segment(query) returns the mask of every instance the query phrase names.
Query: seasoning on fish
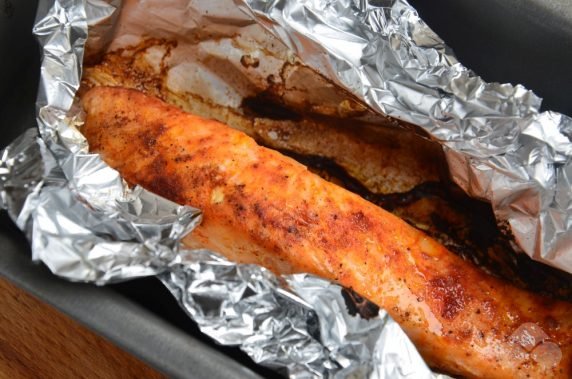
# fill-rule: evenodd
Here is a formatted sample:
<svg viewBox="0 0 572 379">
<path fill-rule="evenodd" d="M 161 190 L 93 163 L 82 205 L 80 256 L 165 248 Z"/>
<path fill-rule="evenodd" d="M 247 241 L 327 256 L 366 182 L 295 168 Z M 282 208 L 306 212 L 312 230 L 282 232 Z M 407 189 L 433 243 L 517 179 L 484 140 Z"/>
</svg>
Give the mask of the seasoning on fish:
<svg viewBox="0 0 572 379">
<path fill-rule="evenodd" d="M 205 247 L 223 254 L 235 261 L 261 264 L 278 273 L 309 272 L 336 281 L 386 309 L 403 328 L 431 366 L 450 373 L 470 377 L 504 378 L 509 377 L 572 377 L 572 304 L 548 299 L 523 291 L 487 274 L 455 255 L 420 231 L 368 201 L 309 172 L 306 167 L 277 152 L 260 146 L 250 137 L 221 123 L 194 116 L 134 90 L 97 86 L 85 94 L 82 100 L 87 117 L 82 131 L 89 141 L 91 150 L 97 152 L 130 183 L 140 185 L 170 200 L 200 208 L 203 212 L 203 223 L 184 240 L 187 245 Z"/>
</svg>

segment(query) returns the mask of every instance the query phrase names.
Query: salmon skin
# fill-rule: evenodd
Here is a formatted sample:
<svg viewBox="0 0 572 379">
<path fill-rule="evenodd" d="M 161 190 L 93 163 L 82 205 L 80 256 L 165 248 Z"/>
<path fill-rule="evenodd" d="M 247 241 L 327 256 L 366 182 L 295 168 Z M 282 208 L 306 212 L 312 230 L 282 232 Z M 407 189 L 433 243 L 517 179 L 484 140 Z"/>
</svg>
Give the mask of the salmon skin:
<svg viewBox="0 0 572 379">
<path fill-rule="evenodd" d="M 191 115 L 135 90 L 109 87 L 96 87 L 85 93 L 82 100 L 86 118 L 82 131 L 88 140 L 92 151 L 97 152 L 131 184 L 137 184 L 175 202 L 201 208 L 204 222 L 183 241 L 187 246 L 209 248 L 239 262 L 260 264 L 278 273 L 309 272 L 340 283 L 382 307 L 400 324 L 432 367 L 454 375 L 491 378 L 572 377 L 572 304 L 545 298 L 523 291 L 487 274 L 455 255 L 420 231 L 377 206 L 346 190 L 322 179 L 295 161 L 277 152 L 260 146 L 250 137 L 221 123 Z"/>
</svg>

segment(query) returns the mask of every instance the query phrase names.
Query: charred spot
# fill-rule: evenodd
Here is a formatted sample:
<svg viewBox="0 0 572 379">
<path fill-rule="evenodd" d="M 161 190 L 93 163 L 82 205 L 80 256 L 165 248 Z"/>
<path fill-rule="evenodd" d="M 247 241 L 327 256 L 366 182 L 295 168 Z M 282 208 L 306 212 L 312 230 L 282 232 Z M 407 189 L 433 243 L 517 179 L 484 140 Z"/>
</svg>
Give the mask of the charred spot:
<svg viewBox="0 0 572 379">
<path fill-rule="evenodd" d="M 209 186 L 226 186 L 226 181 L 222 176 L 217 166 L 211 165 L 197 168 L 190 172 L 187 177 L 192 181 L 192 187 L 198 187 L 203 186 L 208 183 Z"/>
<path fill-rule="evenodd" d="M 228 196 L 227 194 L 228 203 L 232 206 L 233 212 L 235 217 L 240 218 L 244 216 L 246 209 L 241 200 L 240 197 L 237 197 L 236 194 L 229 194 Z"/>
<path fill-rule="evenodd" d="M 285 236 L 297 238 L 301 236 L 303 231 L 301 229 L 305 229 L 305 225 L 296 225 L 296 219 L 289 214 L 277 210 L 273 207 L 269 207 L 265 206 L 259 202 L 257 202 L 252 205 L 251 209 L 254 214 L 260 221 L 262 226 L 271 228 L 277 231 L 281 231 Z M 276 214 L 277 211 L 280 214 Z"/>
<path fill-rule="evenodd" d="M 459 277 L 455 275 L 448 275 L 444 276 L 437 276 L 429 281 L 429 291 L 432 298 L 438 300 L 440 305 L 440 313 L 442 317 L 448 320 L 454 319 L 464 308 L 468 300 L 464 292 L 464 288 L 460 281 Z"/>
<path fill-rule="evenodd" d="M 178 163 L 182 163 L 191 161 L 193 159 L 193 155 L 189 154 L 180 154 L 182 155 L 177 155 L 174 159 L 175 162 Z"/>
<path fill-rule="evenodd" d="M 166 131 L 166 127 L 162 124 L 158 124 L 157 126 L 151 127 L 143 130 L 139 135 L 143 146 L 150 150 L 154 148 L 157 142 L 157 139 Z"/>
<path fill-rule="evenodd" d="M 253 205 L 253 210 L 255 214 L 260 220 L 264 220 L 265 216 L 265 213 L 263 208 L 258 202 Z"/>
<path fill-rule="evenodd" d="M 144 146 L 148 149 L 152 149 L 156 144 L 156 138 L 153 134 L 146 132 L 140 137 L 142 137 L 142 141 Z"/>
<path fill-rule="evenodd" d="M 284 225 L 282 225 L 281 221 L 271 215 L 268 214 L 269 209 L 263 205 L 257 202 L 253 205 L 252 209 L 254 213 L 258 218 L 260 220 L 263 227 L 270 227 L 276 229 L 285 229 Z"/>
<path fill-rule="evenodd" d="M 342 288 L 341 293 L 346 305 L 348 311 L 350 315 L 354 316 L 358 314 L 363 318 L 367 320 L 377 316 L 380 308 L 375 304 L 362 297 L 352 290 L 347 288 Z"/>
<path fill-rule="evenodd" d="M 181 182 L 179 177 L 175 174 L 170 172 L 166 169 L 167 165 L 166 161 L 162 157 L 158 156 L 153 162 L 150 167 L 151 171 L 151 175 L 148 176 L 153 179 L 151 179 L 148 185 L 150 190 L 172 201 L 179 203 L 184 203 L 184 187 Z"/>
<path fill-rule="evenodd" d="M 121 125 L 125 125 L 131 122 L 131 118 L 127 117 L 127 116 L 124 112 L 120 111 L 119 111 L 111 117 L 113 117 L 113 122 L 109 123 L 104 123 L 100 125 L 104 127 L 106 128 Z"/>
<path fill-rule="evenodd" d="M 299 233 L 299 231 L 297 227 L 295 226 L 289 226 L 287 227 L 287 231 L 289 234 L 293 234 L 298 235 Z"/>
</svg>

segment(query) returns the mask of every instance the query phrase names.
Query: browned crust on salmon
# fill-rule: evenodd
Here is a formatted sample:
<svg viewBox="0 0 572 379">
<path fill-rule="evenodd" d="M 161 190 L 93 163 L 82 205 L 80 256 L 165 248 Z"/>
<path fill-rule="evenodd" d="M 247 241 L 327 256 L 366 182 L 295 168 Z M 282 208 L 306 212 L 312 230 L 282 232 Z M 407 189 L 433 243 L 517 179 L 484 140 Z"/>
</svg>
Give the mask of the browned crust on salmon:
<svg viewBox="0 0 572 379">
<path fill-rule="evenodd" d="M 488 275 L 449 252 L 446 248 L 391 214 L 359 197 L 311 173 L 302 165 L 272 150 L 259 146 L 249 137 L 220 123 L 194 116 L 133 90 L 113 88 L 96 88 L 85 94 L 83 101 L 87 116 L 83 130 L 93 151 L 100 152 L 107 163 L 120 171 L 127 181 L 139 184 L 160 195 L 180 203 L 203 209 L 204 222 L 184 241 L 190 245 L 209 247 L 237 261 L 262 264 L 279 273 L 310 272 L 339 282 L 386 309 L 404 329 L 431 365 L 453 373 L 471 377 L 571 377 L 572 307 L 570 303 L 549 300 L 518 289 Z M 521 335 L 531 333 L 530 328 L 542 331 L 531 346 L 524 343 Z"/>
</svg>

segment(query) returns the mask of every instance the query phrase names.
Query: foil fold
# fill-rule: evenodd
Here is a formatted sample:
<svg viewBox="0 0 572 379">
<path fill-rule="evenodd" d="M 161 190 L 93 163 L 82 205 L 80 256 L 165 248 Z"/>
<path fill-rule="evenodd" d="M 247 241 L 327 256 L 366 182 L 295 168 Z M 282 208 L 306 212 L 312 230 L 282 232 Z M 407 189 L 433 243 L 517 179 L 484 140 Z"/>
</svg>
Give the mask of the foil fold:
<svg viewBox="0 0 572 379">
<path fill-rule="evenodd" d="M 571 117 L 553 112 L 539 113 L 541 99 L 520 85 L 487 83 L 457 61 L 450 49 L 419 17 L 416 11 L 404 0 L 370 1 L 347 0 L 337 1 L 315 0 L 302 1 L 236 0 L 237 5 L 286 45 L 306 64 L 320 72 L 364 101 L 375 111 L 419 126 L 444 147 L 452 179 L 470 195 L 491 203 L 501 229 L 512 235 L 518 248 L 534 259 L 572 274 L 572 208 L 569 201 L 571 185 L 569 173 L 572 169 Z"/>
<path fill-rule="evenodd" d="M 42 74 L 37 105 L 39 132 L 28 131 L 0 154 L 0 203 L 32 241 L 33 259 L 42 261 L 57 275 L 73 280 L 101 284 L 156 274 L 203 331 L 221 344 L 240 346 L 253 360 L 294 378 L 316 377 L 427 378 L 440 376 L 431 372 L 402 330 L 382 309 L 367 319 L 350 313 L 343 289 L 333 283 L 305 274 L 277 277 L 262 267 L 235 264 L 210 251 L 181 249 L 178 242 L 201 222 L 200 210 L 180 206 L 137 187 L 131 188 L 95 154 L 90 154 L 86 140 L 78 130 L 83 116 L 74 99 L 81 80 L 82 62 L 99 54 L 111 42 L 122 0 L 57 0 L 40 2 L 34 31 L 43 48 Z M 572 128 L 571 118 L 551 112 L 539 114 L 540 99 L 520 86 L 488 84 L 458 63 L 446 45 L 423 22 L 405 1 L 370 2 L 366 1 L 275 1 L 249 0 L 239 2 L 241 9 L 269 29 L 305 62 L 359 97 L 374 110 L 421 126 L 444 145 L 453 178 L 471 195 L 492 201 L 498 219 L 507 223 L 522 249 L 536 258 L 571 272 L 572 264 L 569 240 L 570 137 Z M 199 32 L 235 33 L 241 26 L 254 24 L 254 20 L 239 12 L 230 0 L 200 1 L 188 3 L 172 1 L 189 12 L 179 21 Z M 226 22 L 222 29 L 217 29 L 220 18 Z"/>
<path fill-rule="evenodd" d="M 160 273 L 177 259 L 178 240 L 195 227 L 201 220 L 200 212 L 194 208 L 178 205 L 137 187 L 131 190 L 128 198 L 115 198 L 114 205 L 103 208 L 94 207 L 66 178 L 65 174 L 43 140 L 39 138 L 36 130 L 30 129 L 4 150 L 0 164 L 0 192 L 3 204 L 19 227 L 26 232 L 32 247 L 32 258 L 43 262 L 56 274 L 71 280 L 101 284 Z M 103 175 L 95 171 L 102 166 L 97 165 L 87 170 L 86 175 L 98 178 Z M 110 182 L 99 183 L 100 198 L 115 192 L 106 190 L 105 185 Z M 103 166 L 104 173 L 110 168 Z"/>
<path fill-rule="evenodd" d="M 183 252 L 181 262 L 159 277 L 203 331 L 220 343 L 227 345 L 239 345 L 256 362 L 288 374 L 292 378 L 320 377 L 329 378 L 365 377 L 376 378 L 431 378 L 442 377 L 431 372 L 400 327 L 381 309 L 374 317 L 367 319 L 350 313 L 341 287 L 326 280 L 305 274 L 288 275 L 278 278 L 264 268 L 254 265 L 235 265 L 209 251 L 198 250 Z"/>
<path fill-rule="evenodd" d="M 35 129 L 27 131 L 0 154 L 0 198 L 4 207 L 31 240 L 33 259 L 44 263 L 55 274 L 68 280 L 104 284 L 142 276 L 157 275 L 203 332 L 221 344 L 240 347 L 256 362 L 272 368 L 292 378 L 322 377 L 329 378 L 361 377 L 384 378 L 430 378 L 435 377 L 402 330 L 383 310 L 366 319 L 350 314 L 342 288 L 328 281 L 304 274 L 279 277 L 259 266 L 233 263 L 211 251 L 179 249 L 179 240 L 197 226 L 201 219 L 199 211 L 190 207 L 180 206 L 137 187 L 129 190 L 128 196 L 120 196 L 112 187 L 123 183 L 105 180 L 98 184 L 101 197 L 112 196 L 116 201 L 104 200 L 95 206 L 75 187 Z M 75 172 L 76 177 L 100 177 L 109 172 L 109 168 L 97 164 L 80 166 Z"/>
<path fill-rule="evenodd" d="M 432 373 L 401 329 L 381 310 L 366 319 L 350 314 L 342 288 L 327 281 L 307 275 L 278 277 L 262 267 L 234 264 L 210 251 L 182 249 L 178 242 L 201 222 L 200 210 L 176 204 L 137 187 L 131 189 L 115 170 L 106 165 L 98 155 L 89 153 L 87 141 L 78 130 L 84 116 L 74 96 L 80 85 L 83 60 L 95 57 L 110 43 L 119 11 L 124 4 L 115 0 L 58 0 L 40 2 L 34 31 L 43 48 L 42 74 L 37 104 L 39 131 L 30 130 L 3 151 L 0 157 L 0 204 L 26 233 L 32 245 L 32 258 L 45 264 L 55 274 L 68 280 L 104 284 L 153 274 L 158 277 L 205 333 L 221 344 L 239 346 L 254 360 L 292 378 L 394 377 L 433 377 Z M 196 2 L 190 13 L 210 22 L 202 13 L 218 14 L 224 9 L 232 8 L 236 14 L 225 12 L 226 20 L 236 18 L 236 26 L 253 24 L 230 1 L 214 3 Z"/>
</svg>

